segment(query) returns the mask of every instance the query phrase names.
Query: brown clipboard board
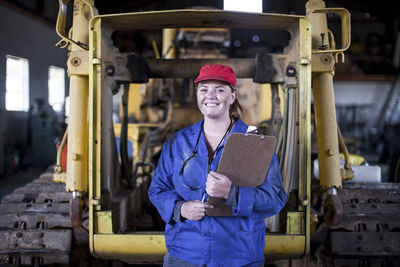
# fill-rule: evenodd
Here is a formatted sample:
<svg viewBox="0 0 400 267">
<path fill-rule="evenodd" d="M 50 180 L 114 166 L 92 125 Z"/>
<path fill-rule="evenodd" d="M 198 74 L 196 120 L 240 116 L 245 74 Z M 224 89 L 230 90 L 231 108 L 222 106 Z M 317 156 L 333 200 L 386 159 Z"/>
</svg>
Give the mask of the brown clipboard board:
<svg viewBox="0 0 400 267">
<path fill-rule="evenodd" d="M 277 138 L 273 136 L 239 133 L 232 133 L 226 141 L 219 164 L 217 168 L 217 172 L 226 175 L 235 185 L 243 187 L 256 187 L 262 185 L 264 182 L 273 156 L 277 145 Z M 211 209 L 206 209 L 206 214 L 209 216 L 233 216 L 232 207 L 223 203 L 223 199 L 219 198 L 209 197 L 208 202 L 215 207 Z"/>
</svg>

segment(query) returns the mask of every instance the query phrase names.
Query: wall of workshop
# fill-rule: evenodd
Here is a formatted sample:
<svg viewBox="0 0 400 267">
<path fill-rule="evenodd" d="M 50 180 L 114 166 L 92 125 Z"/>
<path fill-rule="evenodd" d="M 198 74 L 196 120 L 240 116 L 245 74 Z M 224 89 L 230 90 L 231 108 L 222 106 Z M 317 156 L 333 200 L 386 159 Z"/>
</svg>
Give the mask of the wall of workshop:
<svg viewBox="0 0 400 267">
<path fill-rule="evenodd" d="M 376 126 L 381 112 L 386 99 L 394 82 L 395 81 L 335 81 L 334 84 L 336 110 L 337 114 L 337 119 L 342 131 L 343 135 L 349 137 L 365 141 L 368 139 L 368 133 L 372 128 Z M 368 144 L 364 144 L 364 146 L 368 146 Z"/>
<path fill-rule="evenodd" d="M 371 120 L 375 120 L 389 92 L 393 83 L 392 81 L 335 81 L 334 84 L 335 95 L 335 99 L 336 105 L 369 105 L 371 110 L 370 117 Z"/>
<path fill-rule="evenodd" d="M 0 5 L 0 34 L 1 38 L 0 47 L 0 133 L 0 176 L 9 171 L 9 158 L 7 154 L 10 149 L 16 149 L 19 154 L 27 153 L 26 149 L 28 142 L 28 112 L 10 112 L 5 110 L 5 99 L 6 55 L 11 55 L 25 58 L 29 60 L 29 94 L 30 106 L 31 108 L 39 97 L 48 102 L 48 68 L 51 65 L 66 69 L 67 49 L 60 49 L 55 46 L 59 39 L 54 28 L 45 23 L 39 21 L 26 16 L 10 8 Z M 68 87 L 66 83 L 66 92 Z M 21 156 L 20 160 L 24 160 Z"/>
</svg>

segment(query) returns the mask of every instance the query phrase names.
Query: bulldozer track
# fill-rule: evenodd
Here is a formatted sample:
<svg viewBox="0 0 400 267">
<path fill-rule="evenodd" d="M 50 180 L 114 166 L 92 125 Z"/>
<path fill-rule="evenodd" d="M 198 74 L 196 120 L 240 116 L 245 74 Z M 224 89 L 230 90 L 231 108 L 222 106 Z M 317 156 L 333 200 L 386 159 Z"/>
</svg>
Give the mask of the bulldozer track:
<svg viewBox="0 0 400 267">
<path fill-rule="evenodd" d="M 344 183 L 342 189 L 338 191 L 343 208 L 343 214 L 340 223 L 329 227 L 328 247 L 330 248 L 329 258 L 332 260 L 333 266 L 399 266 L 400 262 L 400 215 L 398 212 L 400 208 L 400 187 L 398 184 L 384 183 Z"/>
<path fill-rule="evenodd" d="M 18 188 L 10 194 L 3 197 L 0 204 L 0 264 L 29 265 L 70 264 L 70 254 L 73 247 L 75 231 L 71 224 L 69 202 L 72 198 L 72 194 L 65 191 L 65 185 L 53 182 L 53 173 L 49 167 L 49 170 L 41 175 L 30 183 Z"/>
</svg>

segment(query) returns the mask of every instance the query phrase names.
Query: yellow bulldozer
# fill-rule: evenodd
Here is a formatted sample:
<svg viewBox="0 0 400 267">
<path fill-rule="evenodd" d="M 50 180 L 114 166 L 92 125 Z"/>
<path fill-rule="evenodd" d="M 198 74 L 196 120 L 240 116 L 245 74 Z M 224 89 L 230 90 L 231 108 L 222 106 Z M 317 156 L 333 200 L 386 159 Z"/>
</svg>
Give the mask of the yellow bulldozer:
<svg viewBox="0 0 400 267">
<path fill-rule="evenodd" d="M 70 81 L 68 127 L 58 150 L 57 164 L 31 183 L 4 197 L 1 204 L 0 231 L 0 262 L 19 265 L 44 264 L 95 264 L 102 260 L 117 260 L 132 264 L 160 264 L 166 251 L 162 221 L 147 197 L 147 190 L 163 143 L 171 134 L 199 120 L 200 116 L 196 109 L 193 79 L 204 64 L 218 63 L 232 66 L 239 79 L 239 100 L 244 104 L 244 122 L 257 126 L 263 134 L 278 137 L 277 151 L 285 188 L 289 197 L 285 208 L 276 216 L 265 220 L 267 226 L 265 252 L 266 263 L 281 259 L 304 259 L 308 266 L 315 257 L 321 266 L 393 266 L 399 263 L 399 216 L 393 213 L 399 200 L 399 186 L 384 184 L 375 185 L 359 182 L 342 182 L 353 178 L 354 174 L 346 147 L 336 122 L 333 82 L 335 64 L 344 62 L 344 51 L 350 47 L 350 13 L 344 8 L 327 8 L 322 0 L 309 0 L 306 5 L 306 15 L 250 13 L 216 10 L 187 9 L 99 15 L 92 0 L 74 0 L 73 5 L 73 22 L 71 30 L 66 29 L 68 0 L 59 0 L 59 12 L 56 29 L 61 38 L 57 46 L 69 49 L 67 64 Z M 276 52 L 265 48 L 235 57 L 226 52 L 231 30 L 256 30 L 272 37 L 277 33 L 286 36 L 287 40 L 282 50 Z M 318 154 L 319 185 L 312 187 L 312 173 L 311 146 L 316 146 Z M 336 36 L 328 27 L 327 14 L 335 14 L 341 25 L 340 36 Z M 131 45 L 134 49 L 126 51 L 122 36 L 135 33 Z M 312 252 L 311 244 L 318 242 L 323 248 Z M 345 156 L 345 163 L 341 167 L 339 146 Z M 146 43 L 138 50 L 136 41 Z M 93 258 L 89 259 L 85 252 L 88 248 Z M 316 132 L 316 145 L 311 137 Z M 67 164 L 61 164 L 67 154 Z M 318 210 L 314 204 L 321 200 Z M 342 41 L 336 45 L 335 38 Z"/>
</svg>

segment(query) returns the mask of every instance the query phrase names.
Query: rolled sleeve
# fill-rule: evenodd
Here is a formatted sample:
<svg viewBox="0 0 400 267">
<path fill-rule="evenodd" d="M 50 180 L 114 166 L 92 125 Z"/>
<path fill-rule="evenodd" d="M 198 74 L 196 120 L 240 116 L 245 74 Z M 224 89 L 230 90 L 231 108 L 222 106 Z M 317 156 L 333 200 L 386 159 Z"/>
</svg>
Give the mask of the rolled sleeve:
<svg viewBox="0 0 400 267">
<path fill-rule="evenodd" d="M 184 220 L 184 219 L 181 215 L 181 208 L 184 202 L 185 201 L 178 201 L 175 205 L 173 213 L 173 221 L 178 223 L 179 222 L 183 222 Z"/>
<path fill-rule="evenodd" d="M 237 208 L 233 207 L 233 214 L 236 216 L 249 216 L 252 214 L 253 210 L 253 206 L 255 201 L 254 198 L 254 188 L 250 187 L 239 187 L 239 191 L 238 204 Z"/>
<path fill-rule="evenodd" d="M 233 184 L 232 183 L 230 191 L 228 195 L 228 197 L 224 202 L 224 204 L 233 207 L 237 207 L 238 200 L 238 186 L 237 186 Z"/>
</svg>

